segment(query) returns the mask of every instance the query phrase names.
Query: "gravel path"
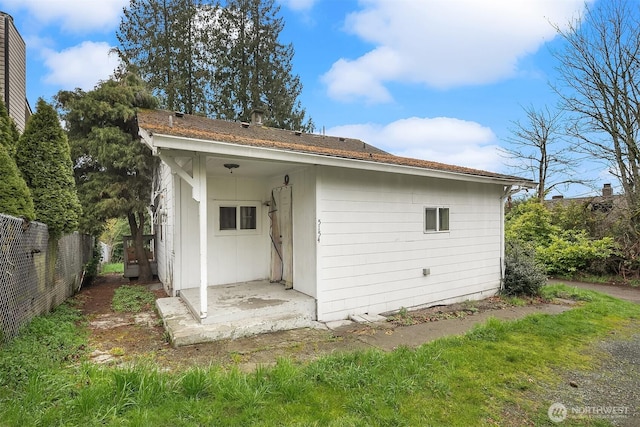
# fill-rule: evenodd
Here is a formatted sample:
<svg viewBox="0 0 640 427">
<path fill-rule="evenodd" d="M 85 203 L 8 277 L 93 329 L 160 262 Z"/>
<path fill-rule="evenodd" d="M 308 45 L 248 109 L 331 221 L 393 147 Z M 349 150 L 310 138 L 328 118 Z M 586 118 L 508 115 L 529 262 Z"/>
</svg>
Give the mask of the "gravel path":
<svg viewBox="0 0 640 427">
<path fill-rule="evenodd" d="M 559 373 L 561 380 L 558 385 L 548 387 L 543 399 L 556 405 L 562 403 L 565 413 L 556 412 L 555 415 L 561 418 L 565 415 L 567 420 L 591 420 L 600 419 L 605 420 L 616 426 L 640 426 L 640 334 L 636 333 L 630 337 L 618 338 L 612 338 L 595 344 L 591 350 L 600 362 L 596 368 L 589 370 Z M 637 331 L 640 322 L 636 322 L 634 327 Z"/>
<path fill-rule="evenodd" d="M 549 402 L 554 402 L 563 406 L 556 405 L 556 413 L 551 413 L 560 426 L 565 413 L 557 409 L 566 410 L 566 419 L 576 422 L 600 419 L 608 422 L 615 426 L 635 427 L 640 425 L 640 331 L 640 320 L 636 319 L 622 331 L 595 344 L 589 350 L 599 362 L 595 369 L 581 371 L 560 373 L 561 381 L 557 386 L 548 387 L 543 399 Z M 640 289 L 627 287 L 591 284 L 576 282 L 556 281 L 568 285 L 601 292 L 640 304 Z"/>
</svg>

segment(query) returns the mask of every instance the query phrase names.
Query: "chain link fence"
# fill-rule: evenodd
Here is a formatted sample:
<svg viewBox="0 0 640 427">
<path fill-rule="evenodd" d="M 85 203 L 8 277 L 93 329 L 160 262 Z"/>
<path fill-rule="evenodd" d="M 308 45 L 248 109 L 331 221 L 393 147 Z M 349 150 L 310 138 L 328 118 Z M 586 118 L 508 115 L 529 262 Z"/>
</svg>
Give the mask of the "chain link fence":
<svg viewBox="0 0 640 427">
<path fill-rule="evenodd" d="M 75 233 L 64 236 L 57 241 L 49 242 L 47 225 L 36 222 L 27 222 L 22 219 L 0 214 L 0 343 L 14 338 L 21 327 L 34 317 L 48 312 L 71 296 L 79 289 L 83 276 L 84 266 L 91 258 L 94 240 L 91 236 Z"/>
</svg>

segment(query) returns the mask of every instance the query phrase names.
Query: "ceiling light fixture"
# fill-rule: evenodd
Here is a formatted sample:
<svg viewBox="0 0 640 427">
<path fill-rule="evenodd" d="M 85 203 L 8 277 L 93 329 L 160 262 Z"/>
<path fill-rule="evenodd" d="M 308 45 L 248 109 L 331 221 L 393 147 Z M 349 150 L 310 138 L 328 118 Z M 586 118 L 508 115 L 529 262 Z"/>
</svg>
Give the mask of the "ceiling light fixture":
<svg viewBox="0 0 640 427">
<path fill-rule="evenodd" d="M 239 168 L 239 165 L 237 164 L 231 163 L 228 163 L 224 164 L 224 167 L 230 170 L 230 173 L 232 173 L 233 169 L 238 168 Z"/>
</svg>

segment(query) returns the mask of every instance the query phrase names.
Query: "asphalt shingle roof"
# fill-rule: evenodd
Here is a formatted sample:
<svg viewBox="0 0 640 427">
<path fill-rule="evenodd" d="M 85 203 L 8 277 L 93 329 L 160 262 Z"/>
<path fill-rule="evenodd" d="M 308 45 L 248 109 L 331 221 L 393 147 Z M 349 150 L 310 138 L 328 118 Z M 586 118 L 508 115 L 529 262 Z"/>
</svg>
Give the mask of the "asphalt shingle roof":
<svg viewBox="0 0 640 427">
<path fill-rule="evenodd" d="M 140 110 L 137 115 L 139 127 L 149 132 L 177 137 L 189 138 L 289 151 L 316 154 L 326 156 L 421 168 L 437 171 L 441 171 L 522 182 L 530 182 L 529 180 L 513 176 L 435 162 L 392 155 L 358 139 L 297 132 L 250 124 L 208 118 L 200 116 L 177 113 L 161 110 Z"/>
</svg>

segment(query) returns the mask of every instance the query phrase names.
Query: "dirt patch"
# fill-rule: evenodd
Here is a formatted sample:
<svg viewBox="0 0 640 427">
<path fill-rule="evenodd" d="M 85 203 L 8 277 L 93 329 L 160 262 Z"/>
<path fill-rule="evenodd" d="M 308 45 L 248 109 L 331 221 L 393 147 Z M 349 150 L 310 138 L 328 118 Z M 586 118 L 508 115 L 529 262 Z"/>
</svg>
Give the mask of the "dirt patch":
<svg viewBox="0 0 640 427">
<path fill-rule="evenodd" d="M 95 363 L 105 363 L 118 364 L 134 360 L 150 360 L 167 369 L 174 369 L 197 365 L 206 366 L 210 364 L 236 365 L 248 371 L 259 365 L 273 364 L 279 357 L 289 357 L 295 360 L 304 361 L 337 351 L 346 351 L 370 347 L 354 338 L 343 337 L 326 330 L 304 329 L 271 333 L 234 340 L 223 340 L 216 342 L 174 348 L 168 343 L 162 323 L 156 311 L 151 309 L 138 313 L 117 313 L 110 309 L 115 290 L 122 285 L 145 286 L 154 290 L 157 298 L 166 297 L 166 293 L 156 285 L 144 285 L 132 282 L 117 274 L 99 277 L 94 283 L 82 289 L 75 297 L 88 322 L 90 346 L 93 350 L 90 357 Z"/>
<path fill-rule="evenodd" d="M 206 365 L 214 364 L 239 366 L 242 370 L 250 370 L 259 365 L 271 365 L 284 356 L 300 362 L 311 360 L 326 354 L 371 348 L 391 349 L 399 345 L 416 345 L 447 334 L 463 332 L 473 322 L 480 322 L 493 315 L 500 318 L 516 318 L 528 314 L 533 310 L 544 311 L 545 301 L 533 299 L 528 301 L 528 307 L 516 307 L 499 297 L 489 298 L 485 300 L 433 307 L 421 310 L 397 313 L 384 323 L 351 324 L 334 330 L 312 329 L 301 329 L 263 334 L 251 337 L 174 348 L 168 342 L 162 323 L 155 310 L 151 308 L 140 313 L 117 313 L 112 310 L 111 303 L 116 288 L 123 285 L 145 286 L 153 291 L 157 298 L 167 297 L 160 284 L 144 285 L 131 282 L 119 275 L 108 275 L 101 277 L 85 288 L 75 297 L 87 319 L 90 332 L 90 345 L 93 350 L 91 357 L 96 363 L 123 363 L 133 360 L 152 360 L 167 369 L 177 369 L 195 365 Z M 432 326 L 428 325 L 434 322 L 442 322 Z"/>
<path fill-rule="evenodd" d="M 391 324 L 396 327 L 407 326 L 449 319 L 461 319 L 476 314 L 488 311 L 493 311 L 514 308 L 513 304 L 498 296 L 494 296 L 482 300 L 435 306 L 423 309 L 407 311 L 403 309 L 398 312 L 388 313 L 385 314 Z M 539 298 L 522 298 L 522 306 L 539 306 L 552 302 Z M 571 302 L 564 302 L 565 305 Z"/>
</svg>

